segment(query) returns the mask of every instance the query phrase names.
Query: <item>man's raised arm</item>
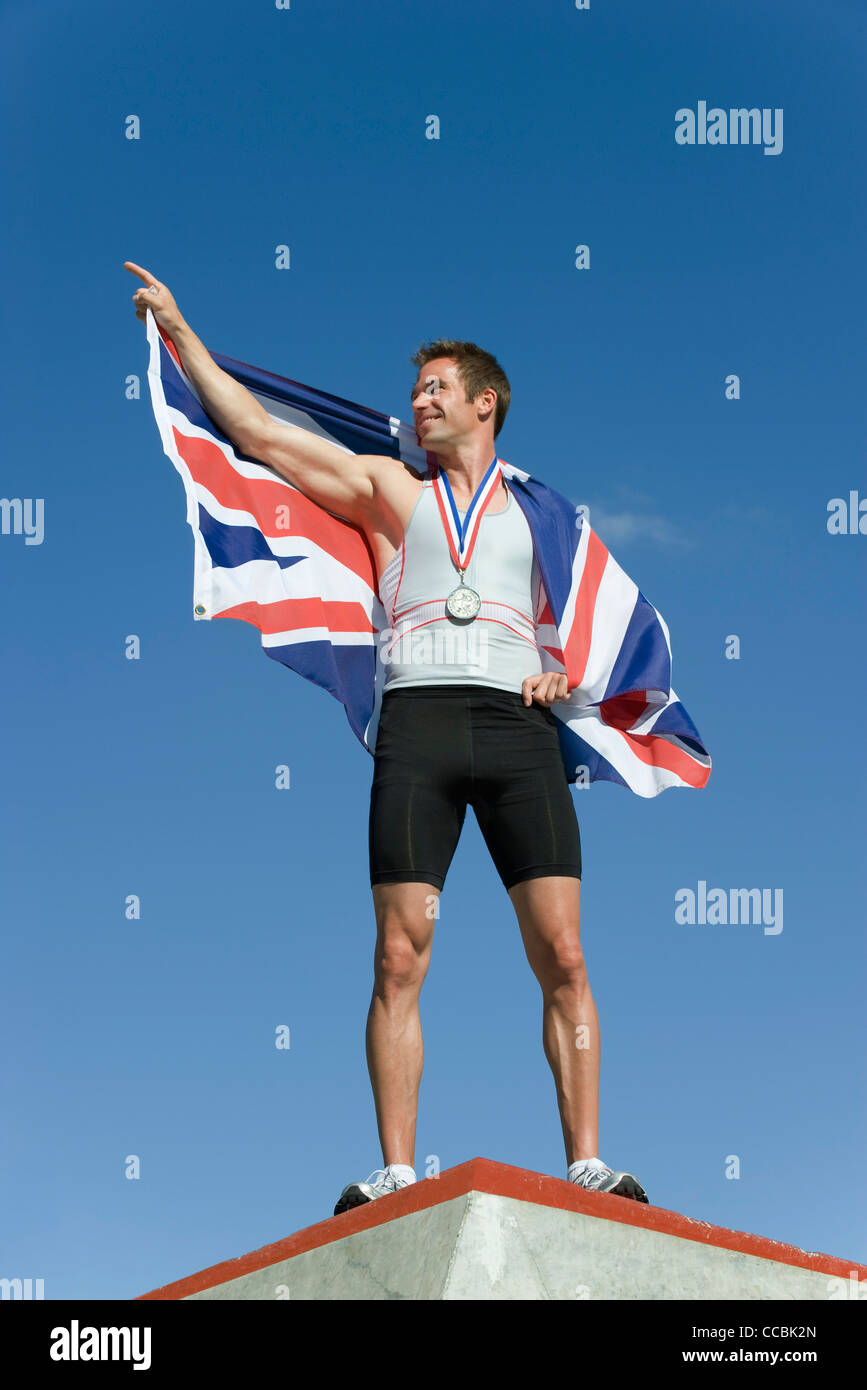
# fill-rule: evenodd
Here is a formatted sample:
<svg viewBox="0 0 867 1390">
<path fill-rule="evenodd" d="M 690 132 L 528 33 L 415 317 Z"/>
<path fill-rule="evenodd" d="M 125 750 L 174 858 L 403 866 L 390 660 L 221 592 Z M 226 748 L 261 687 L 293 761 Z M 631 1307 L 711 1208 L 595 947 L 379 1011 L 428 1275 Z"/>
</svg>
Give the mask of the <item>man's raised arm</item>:
<svg viewBox="0 0 867 1390">
<path fill-rule="evenodd" d="M 133 295 L 137 318 L 145 321 L 147 307 L 174 342 L 185 371 L 197 390 L 206 412 L 239 452 L 275 469 L 314 502 L 350 522 L 362 522 L 375 495 L 376 469 L 395 464 L 388 456 L 354 455 L 304 430 L 275 421 L 248 390 L 218 366 L 182 316 L 168 288 L 140 266 L 128 261 L 123 265 L 143 281 L 145 286 Z"/>
</svg>

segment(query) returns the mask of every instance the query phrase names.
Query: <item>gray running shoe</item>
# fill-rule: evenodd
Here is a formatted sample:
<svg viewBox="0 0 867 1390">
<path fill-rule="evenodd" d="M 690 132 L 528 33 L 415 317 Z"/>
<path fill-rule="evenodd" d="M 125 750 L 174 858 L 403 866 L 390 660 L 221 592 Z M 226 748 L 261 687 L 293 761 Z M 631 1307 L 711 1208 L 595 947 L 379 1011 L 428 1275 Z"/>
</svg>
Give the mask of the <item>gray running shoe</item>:
<svg viewBox="0 0 867 1390">
<path fill-rule="evenodd" d="M 600 1161 L 596 1163 L 590 1163 L 572 1180 L 575 1184 L 589 1190 L 593 1190 L 615 1194 L 643 1203 L 648 1203 L 648 1198 L 643 1188 L 633 1174 L 621 1171 L 613 1171 Z"/>
<path fill-rule="evenodd" d="M 406 1179 L 395 1175 L 388 1169 L 374 1171 L 365 1182 L 353 1183 L 344 1188 L 334 1209 L 334 1216 L 374 1199 L 394 1192 L 412 1184 Z"/>
</svg>

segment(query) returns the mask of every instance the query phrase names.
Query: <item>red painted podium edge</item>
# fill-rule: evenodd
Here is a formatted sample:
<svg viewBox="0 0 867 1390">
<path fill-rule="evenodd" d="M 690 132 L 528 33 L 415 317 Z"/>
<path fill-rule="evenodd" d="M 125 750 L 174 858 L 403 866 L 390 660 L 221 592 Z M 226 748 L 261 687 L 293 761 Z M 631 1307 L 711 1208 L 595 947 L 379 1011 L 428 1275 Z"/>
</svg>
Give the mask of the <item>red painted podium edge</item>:
<svg viewBox="0 0 867 1390">
<path fill-rule="evenodd" d="M 259 1250 L 220 1263 L 137 1297 L 134 1301 L 181 1299 L 376 1226 L 457 1198 L 473 1190 L 625 1224 L 842 1278 L 857 1272 L 858 1280 L 867 1280 L 867 1266 L 821 1253 L 807 1252 L 782 1242 L 693 1220 L 684 1215 L 617 1196 L 585 1190 L 568 1181 L 477 1157 L 431 1178 L 422 1179 L 405 1189 L 324 1220 Z"/>
</svg>

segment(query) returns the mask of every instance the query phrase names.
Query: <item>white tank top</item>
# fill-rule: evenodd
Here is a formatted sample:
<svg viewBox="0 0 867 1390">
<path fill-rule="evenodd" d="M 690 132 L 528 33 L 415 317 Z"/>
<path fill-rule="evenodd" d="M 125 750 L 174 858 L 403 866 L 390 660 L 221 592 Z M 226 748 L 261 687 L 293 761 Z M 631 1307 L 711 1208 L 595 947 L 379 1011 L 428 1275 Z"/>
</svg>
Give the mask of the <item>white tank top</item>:
<svg viewBox="0 0 867 1390">
<path fill-rule="evenodd" d="M 531 533 L 522 511 L 509 490 L 506 508 L 499 512 L 484 511 L 470 563 L 464 575 L 465 583 L 478 592 L 482 601 L 478 615 L 469 623 L 453 619 L 445 611 L 445 599 L 461 580 L 452 559 L 430 478 L 423 483 L 401 545 L 380 578 L 380 596 L 389 624 L 381 636 L 379 656 L 386 668 L 383 690 L 416 685 L 473 683 L 520 693 L 524 678 L 541 670 L 536 640 L 532 601 L 535 561 Z"/>
</svg>

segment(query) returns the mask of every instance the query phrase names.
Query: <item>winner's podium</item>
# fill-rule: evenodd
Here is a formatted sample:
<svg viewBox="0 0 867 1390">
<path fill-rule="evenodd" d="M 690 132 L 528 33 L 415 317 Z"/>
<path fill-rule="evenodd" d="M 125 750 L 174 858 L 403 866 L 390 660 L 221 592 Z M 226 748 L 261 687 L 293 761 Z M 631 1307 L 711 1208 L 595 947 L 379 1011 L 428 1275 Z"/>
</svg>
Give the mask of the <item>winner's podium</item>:
<svg viewBox="0 0 867 1390">
<path fill-rule="evenodd" d="M 828 1300 L 867 1296 L 867 1266 L 702 1222 L 668 1210 L 578 1188 L 568 1181 L 477 1158 L 412 1186 L 320 1222 L 278 1242 L 141 1295 L 138 1300 L 704 1300 Z"/>
</svg>

